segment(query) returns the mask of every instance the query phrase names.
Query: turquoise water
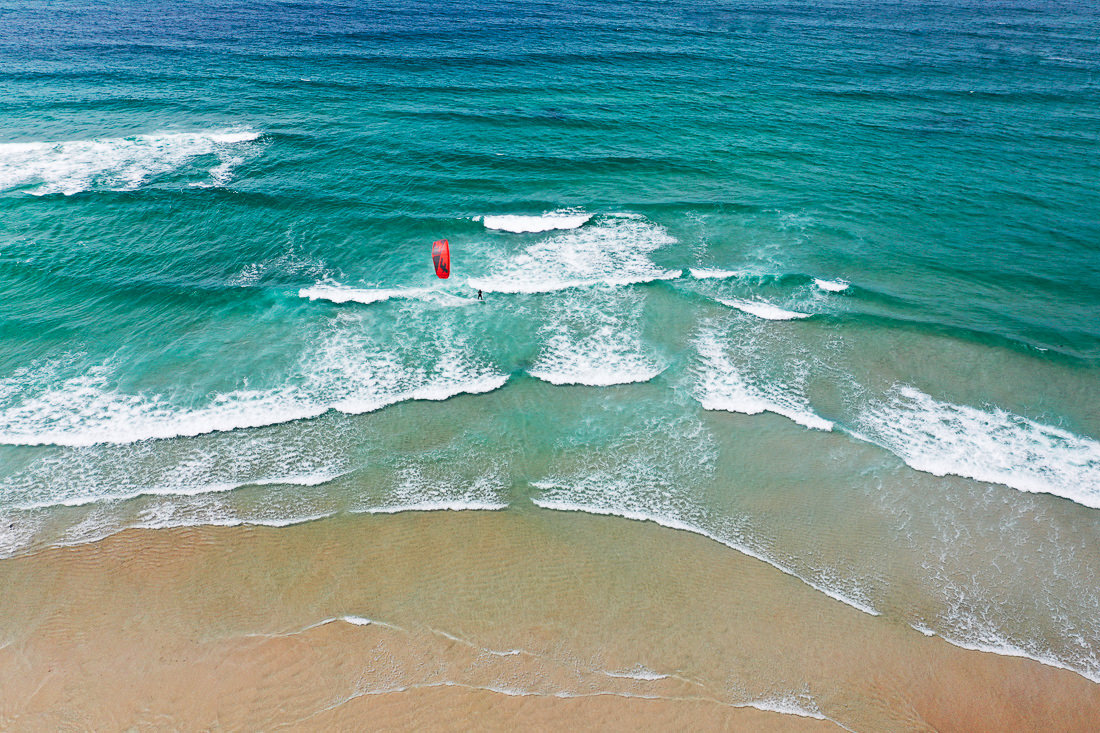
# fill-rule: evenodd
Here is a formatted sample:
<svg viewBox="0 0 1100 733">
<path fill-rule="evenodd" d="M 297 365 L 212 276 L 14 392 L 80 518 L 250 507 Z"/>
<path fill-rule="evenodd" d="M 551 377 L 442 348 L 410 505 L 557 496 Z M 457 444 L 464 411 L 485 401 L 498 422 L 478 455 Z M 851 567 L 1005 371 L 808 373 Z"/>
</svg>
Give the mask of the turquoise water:
<svg viewBox="0 0 1100 733">
<path fill-rule="evenodd" d="M 0 3 L 0 550 L 5 556 L 96 539 L 129 526 L 295 522 L 342 512 L 545 507 L 622 515 L 698 532 L 771 563 L 840 601 L 969 647 L 1032 657 L 1100 681 L 1100 94 L 1100 11 L 1082 3 L 756 3 L 502 4 L 340 3 Z M 453 277 L 441 282 L 430 268 L 431 241 L 450 239 Z"/>
</svg>

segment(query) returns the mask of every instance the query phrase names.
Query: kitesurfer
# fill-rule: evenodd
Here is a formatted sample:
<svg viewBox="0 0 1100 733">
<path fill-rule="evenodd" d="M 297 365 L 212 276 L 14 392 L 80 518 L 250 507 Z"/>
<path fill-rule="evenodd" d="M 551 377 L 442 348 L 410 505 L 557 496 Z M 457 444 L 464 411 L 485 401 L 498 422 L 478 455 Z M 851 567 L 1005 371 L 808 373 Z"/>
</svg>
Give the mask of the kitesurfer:
<svg viewBox="0 0 1100 733">
<path fill-rule="evenodd" d="M 445 239 L 434 241 L 432 251 L 432 260 L 435 267 L 435 272 L 440 279 L 445 279 L 449 278 L 450 272 L 450 257 L 448 241 Z"/>
</svg>

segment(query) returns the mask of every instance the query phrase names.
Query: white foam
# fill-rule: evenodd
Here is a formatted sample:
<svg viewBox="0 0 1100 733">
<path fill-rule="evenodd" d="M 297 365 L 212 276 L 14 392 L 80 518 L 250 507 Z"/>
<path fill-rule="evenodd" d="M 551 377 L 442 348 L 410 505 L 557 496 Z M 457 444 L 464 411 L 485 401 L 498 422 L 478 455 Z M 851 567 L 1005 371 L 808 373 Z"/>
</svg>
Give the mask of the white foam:
<svg viewBox="0 0 1100 733">
<path fill-rule="evenodd" d="M 374 624 L 375 622 L 370 619 L 364 617 L 353 615 L 345 615 L 340 617 L 340 620 L 353 625 L 360 626 L 365 626 Z"/>
<path fill-rule="evenodd" d="M 717 298 L 718 302 L 766 320 L 788 320 L 809 318 L 812 314 L 786 310 L 772 304 L 761 301 L 753 301 L 730 298 Z"/>
<path fill-rule="evenodd" d="M 939 401 L 911 386 L 899 385 L 883 401 L 871 404 L 859 418 L 854 436 L 885 448 L 898 456 L 912 468 L 938 476 L 950 474 L 1003 485 L 1025 492 L 1053 494 L 1092 508 L 1100 508 L 1100 442 L 996 408 L 982 409 Z"/>
<path fill-rule="evenodd" d="M 602 673 L 612 678 L 627 679 L 631 679 L 641 681 L 657 681 L 669 678 L 669 675 L 655 672 L 640 665 L 629 671 L 621 671 L 617 672 L 605 671 Z"/>
<path fill-rule="evenodd" d="M 789 696 L 767 698 L 743 703 L 736 703 L 732 706 L 737 708 L 749 707 L 763 711 L 822 720 L 828 719 L 820 710 L 813 700 L 805 696 Z"/>
<path fill-rule="evenodd" d="M 160 395 L 125 394 L 110 387 L 111 370 L 105 365 L 98 365 L 80 376 L 65 379 L 4 408 L 0 413 L 0 443 L 12 445 L 47 445 L 87 446 L 99 443 L 127 443 L 141 440 L 196 436 L 205 433 L 255 427 L 317 416 L 327 411 L 328 407 L 310 402 L 299 390 L 291 387 L 268 391 L 244 389 L 215 395 L 204 406 L 197 408 L 178 408 Z"/>
<path fill-rule="evenodd" d="M 209 169 L 210 181 L 210 186 L 226 186 L 232 179 L 232 170 L 246 161 L 244 155 L 223 155 L 218 165 Z"/>
<path fill-rule="evenodd" d="M 828 292 L 841 292 L 849 288 L 850 284 L 846 281 L 842 280 L 827 280 L 816 278 L 814 278 L 814 282 L 817 287 Z"/>
<path fill-rule="evenodd" d="M 456 473 L 449 467 L 454 464 L 443 455 L 435 458 L 403 466 L 397 471 L 396 482 L 378 494 L 367 497 L 365 503 L 351 509 L 354 513 L 377 514 L 393 514 L 418 511 L 498 511 L 508 508 L 507 494 L 510 481 L 504 468 L 488 459 L 479 461 L 479 465 L 490 464 L 485 472 L 473 477 Z"/>
<path fill-rule="evenodd" d="M 577 288 L 582 288 L 600 285 L 615 287 L 622 287 L 664 280 L 672 280 L 680 277 L 681 271 L 673 270 L 662 270 L 652 274 L 623 276 L 608 275 L 601 278 L 586 279 L 582 278 L 572 279 L 549 278 L 543 279 L 531 279 L 526 282 L 519 280 L 508 282 L 507 280 L 491 278 L 472 278 L 467 281 L 471 287 L 489 292 L 518 294 L 523 293 L 527 294 L 546 293 Z"/>
<path fill-rule="evenodd" d="M 754 550 L 746 545 L 727 539 L 696 525 L 659 514 L 623 508 L 574 503 L 566 501 L 534 498 L 531 502 L 542 508 L 558 511 L 568 511 L 610 516 L 617 516 L 636 521 L 647 521 L 672 529 L 694 533 L 712 540 L 753 558 L 762 561 L 786 574 L 796 578 L 812 588 L 837 601 L 873 616 L 877 616 L 881 614 L 868 604 L 806 579 L 785 565 Z M 533 482 L 534 487 L 542 489 L 557 489 L 562 487 L 552 482 Z"/>
<path fill-rule="evenodd" d="M 267 519 L 298 516 L 306 512 L 304 495 L 322 496 L 326 491 L 302 491 L 332 482 L 349 471 L 347 427 L 324 421 L 261 432 L 220 432 L 201 440 L 177 441 L 169 445 L 147 441 L 36 452 L 37 457 L 19 469 L 0 474 L 0 493 L 8 506 L 25 513 L 56 507 L 117 506 L 117 524 L 138 509 L 149 521 L 194 519 L 197 524 L 220 518 L 249 516 Z M 241 515 L 224 495 L 241 488 L 262 485 L 268 508 L 274 507 L 273 496 L 294 496 L 296 501 L 278 506 L 270 513 Z M 67 510 L 68 517 L 79 513 Z"/>
<path fill-rule="evenodd" d="M 373 411 L 394 403 L 410 400 L 441 401 L 460 394 L 480 394 L 500 388 L 508 381 L 508 376 L 475 354 L 474 349 L 467 344 L 470 334 L 450 328 L 449 322 L 432 324 L 434 339 L 418 338 L 395 342 L 391 339 L 380 339 L 355 316 L 341 321 L 316 350 L 304 356 L 303 365 L 307 379 L 303 388 L 317 400 L 347 414 L 360 414 Z"/>
<path fill-rule="evenodd" d="M 675 419 L 665 415 L 630 419 L 627 425 L 618 425 L 611 442 L 588 448 L 589 441 L 567 443 L 562 460 L 564 468 L 531 484 L 540 491 L 532 500 L 537 506 L 549 509 L 618 516 L 639 521 L 650 521 L 672 529 L 693 532 L 769 564 L 836 600 L 873 615 L 877 615 L 858 588 L 840 591 L 831 574 L 820 570 L 802 572 L 748 541 L 739 522 L 715 513 L 699 498 L 707 493 L 705 483 L 713 479 L 719 449 L 704 423 L 697 415 L 685 413 Z"/>
<path fill-rule="evenodd" d="M 245 160 L 241 146 L 259 138 L 260 132 L 244 128 L 185 132 L 163 132 L 117 138 L 53 142 L 10 143 L 0 144 L 0 190 L 35 186 L 29 192 L 38 195 L 61 193 L 68 195 L 96 188 L 112 190 L 135 190 L 156 176 L 178 171 L 200 156 L 215 155 L 220 163 L 208 170 L 210 185 L 225 185 L 231 178 L 233 169 Z"/>
<path fill-rule="evenodd" d="M 170 510 L 162 512 L 153 512 L 138 521 L 123 521 L 116 515 L 107 511 L 92 512 L 80 522 L 70 527 L 59 537 L 49 537 L 48 546 L 55 547 L 75 546 L 96 542 L 130 528 L 147 529 L 161 529 L 202 526 L 232 527 L 250 525 L 278 528 L 307 522 L 331 516 L 331 513 L 319 513 L 275 519 L 259 517 L 239 517 L 227 516 L 223 513 L 215 513 L 202 517 L 193 516 L 181 517 L 173 516 Z M 49 524 L 48 515 L 36 517 L 32 514 L 20 517 L 15 533 L 5 531 L 5 527 L 0 527 L 0 558 L 12 557 L 24 553 L 44 541 L 38 536 L 43 524 Z"/>
<path fill-rule="evenodd" d="M 474 298 L 458 296 L 437 288 L 356 288 L 329 281 L 317 283 L 315 286 L 299 289 L 299 296 L 311 300 L 325 300 L 339 304 L 350 302 L 369 304 L 395 299 L 464 303 L 473 302 Z"/>
<path fill-rule="evenodd" d="M 328 471 L 316 472 L 318 473 L 306 474 L 299 473 L 271 478 L 267 478 L 253 479 L 242 485 L 262 485 L 285 484 L 310 487 L 322 485 L 338 478 L 341 474 L 337 472 Z"/>
<path fill-rule="evenodd" d="M 481 646 L 473 642 L 440 629 L 430 628 L 431 632 L 439 636 L 489 655 L 503 658 L 522 655 L 535 656 L 528 652 L 519 649 L 497 650 Z"/>
<path fill-rule="evenodd" d="M 783 416 L 807 428 L 829 431 L 834 427 L 833 422 L 820 417 L 812 411 L 805 397 L 780 384 L 772 383 L 757 383 L 747 380 L 728 356 L 716 333 L 704 330 L 695 341 L 700 360 L 697 375 L 696 397 L 704 409 L 725 411 L 754 415 L 767 411 Z"/>
<path fill-rule="evenodd" d="M 338 623 L 345 623 L 356 626 L 379 626 L 398 631 L 405 631 L 405 629 L 383 622 L 355 615 L 344 615 L 342 616 L 326 618 L 301 627 L 286 631 L 249 633 L 242 635 L 246 638 L 286 638 Z"/>
<path fill-rule="evenodd" d="M 662 372 L 665 367 L 645 347 L 641 332 L 642 302 L 639 296 L 628 294 L 616 298 L 602 292 L 560 301 L 550 305 L 545 324 L 539 331 L 545 342 L 535 362 L 528 371 L 529 375 L 556 385 L 577 384 L 592 386 L 605 386 L 649 381 Z"/>
<path fill-rule="evenodd" d="M 11 557 L 22 552 L 34 543 L 42 520 L 30 521 L 21 517 L 18 522 L 12 520 L 13 515 L 6 513 L 5 517 L 0 520 L 0 558 L 6 558 Z"/>
<path fill-rule="evenodd" d="M 411 512 L 466 511 L 499 511 L 509 508 L 506 503 L 497 502 L 457 501 L 425 501 L 391 505 L 375 506 L 352 510 L 352 513 L 363 514 L 377 514 L 381 515 Z"/>
<path fill-rule="evenodd" d="M 130 527 L 146 529 L 205 526 L 229 527 L 246 526 L 260 526 L 280 528 L 314 521 L 338 514 L 339 506 L 323 499 L 323 493 L 302 491 L 299 487 L 290 485 L 281 489 L 270 489 L 263 492 L 264 502 L 255 506 L 235 501 L 230 495 L 203 493 L 173 495 L 166 492 L 156 492 L 130 506 L 119 504 L 106 495 L 103 502 L 88 509 L 83 523 L 91 532 L 82 531 L 78 525 L 66 533 L 66 540 L 74 544 L 95 540 L 97 533 L 101 536 Z M 138 510 L 135 519 L 132 512 Z"/>
<path fill-rule="evenodd" d="M 664 369 L 645 354 L 638 353 L 635 344 L 623 343 L 625 339 L 611 328 L 604 327 L 592 334 L 579 340 L 574 340 L 566 333 L 554 333 L 548 339 L 537 361 L 528 371 L 532 377 L 557 385 L 572 385 L 605 386 L 647 382 L 659 375 Z"/>
<path fill-rule="evenodd" d="M 981 634 L 972 638 L 958 637 L 950 633 L 938 633 L 922 624 L 911 624 L 912 628 L 927 636 L 937 635 L 949 644 L 964 649 L 1005 656 L 1029 659 L 1044 665 L 1073 672 L 1095 683 L 1100 683 L 1100 668 L 1094 666 L 1090 668 L 1077 668 L 1048 654 L 1026 650 L 987 630 Z"/>
<path fill-rule="evenodd" d="M 399 289 L 381 289 L 355 288 L 338 285 L 317 284 L 311 287 L 300 289 L 299 296 L 311 300 L 326 300 L 336 303 L 356 302 L 366 304 L 384 301 L 396 297 L 412 297 L 426 291 L 426 289 L 419 289 L 403 291 Z"/>
<path fill-rule="evenodd" d="M 97 541 L 128 528 L 158 529 L 201 526 L 233 527 L 246 525 L 284 527 L 328 517 L 348 509 L 324 493 L 304 493 L 289 487 L 275 492 L 265 492 L 263 506 L 249 508 L 215 491 L 227 488 L 195 484 L 189 480 L 180 479 L 162 486 L 154 485 L 139 494 L 106 486 L 100 494 L 78 504 L 84 508 L 81 519 L 66 527 L 60 535 L 42 533 L 50 524 L 51 510 L 68 503 L 62 495 L 58 500 L 43 502 L 41 507 L 13 506 L 16 527 L 0 526 L 0 557 L 10 556 L 46 542 L 53 546 L 78 545 Z M 507 508 L 504 483 L 497 475 L 482 476 L 472 481 L 457 481 L 452 477 L 434 475 L 429 478 L 418 477 L 371 501 L 383 503 L 350 509 L 351 513 L 390 514 L 418 511 L 499 511 Z M 144 502 L 136 505 L 119 504 L 128 498 Z M 285 462 L 293 464 L 299 457 L 290 453 Z M 0 486 L 0 494 L 10 494 L 10 486 Z M 164 468 L 172 474 L 171 463 Z"/>
<path fill-rule="evenodd" d="M 311 521 L 343 512 L 378 514 L 450 511 L 497 511 L 506 509 L 509 481 L 498 465 L 487 473 L 471 478 L 454 474 L 449 461 L 428 459 L 399 471 L 399 483 L 378 495 L 363 497 L 361 505 L 349 507 L 327 491 L 305 492 L 297 487 L 317 483 L 307 479 L 296 487 L 289 481 L 271 481 L 289 486 L 264 491 L 262 504 L 251 506 L 251 499 L 242 503 L 201 482 L 203 475 L 179 478 L 175 473 L 196 474 L 188 460 L 167 460 L 153 445 L 103 446 L 64 453 L 53 465 L 65 465 L 89 451 L 108 453 L 106 460 L 115 473 L 85 473 L 103 489 L 80 509 L 68 509 L 80 518 L 59 532 L 50 529 L 51 511 L 63 504 L 72 504 L 63 492 L 56 500 L 44 501 L 41 508 L 12 507 L 15 527 L 0 526 L 0 556 L 9 556 L 44 543 L 63 546 L 94 542 L 130 527 L 156 529 L 190 526 L 232 526 L 253 525 L 280 527 Z M 255 459 L 247 454 L 249 446 L 265 442 L 264 451 L 278 453 L 285 443 L 270 444 L 267 437 L 225 435 L 220 448 L 210 449 L 205 475 L 217 477 L 219 468 L 208 464 L 227 459 L 231 465 L 223 469 L 236 473 L 248 472 Z M 161 472 L 170 478 L 164 485 L 152 484 L 137 497 L 125 485 L 120 490 L 108 482 L 136 462 L 139 474 L 148 472 L 143 462 L 147 451 L 161 459 Z M 289 431 L 286 438 L 301 442 L 282 455 L 288 465 L 311 460 L 326 461 L 331 457 L 314 458 L 308 449 L 318 438 L 333 437 L 333 426 L 305 427 L 316 434 L 303 441 L 300 430 Z M 49 474 L 50 465 L 43 465 L 37 475 L 28 478 L 47 495 L 58 490 L 53 486 L 43 484 L 41 476 Z M 0 495 L 15 496 L 27 493 L 16 483 L 7 482 L 0 486 Z M 336 439 L 329 452 L 343 457 L 347 452 Z M 73 487 L 73 495 L 89 491 L 87 486 Z M 245 447 L 244 454 L 233 453 L 233 445 Z M 140 475 L 132 484 L 143 484 L 149 477 Z M 79 472 L 63 477 L 70 482 Z"/>
<path fill-rule="evenodd" d="M 284 252 L 274 257 L 244 265 L 238 273 L 227 280 L 227 284 L 234 287 L 251 287 L 257 285 L 266 277 L 270 275 L 280 279 L 290 276 L 309 277 L 316 279 L 326 278 L 327 268 L 322 259 L 302 253 L 292 246 Z"/>
<path fill-rule="evenodd" d="M 486 216 L 481 219 L 486 228 L 514 233 L 536 233 L 554 230 L 574 229 L 582 226 L 592 218 L 593 214 L 571 209 L 551 212 L 537 216 L 509 215 Z"/>
<path fill-rule="evenodd" d="M 86 446 L 102 443 L 128 443 L 145 440 L 184 437 L 252 428 L 317 417 L 332 409 L 349 414 L 362 414 L 408 400 L 442 401 L 461 394 L 480 394 L 498 389 L 508 381 L 508 375 L 472 357 L 458 335 L 437 344 L 423 344 L 421 352 L 407 353 L 382 349 L 361 332 L 336 332 L 323 341 L 317 350 L 304 354 L 297 374 L 280 386 L 269 389 L 238 389 L 210 396 L 198 406 L 180 405 L 159 394 L 130 394 L 111 386 L 114 370 L 109 364 L 96 365 L 78 376 L 44 380 L 32 367 L 0 380 L 0 394 L 9 395 L 0 405 L 0 443 L 12 445 L 45 445 Z"/>
<path fill-rule="evenodd" d="M 147 521 L 130 525 L 135 528 L 148 529 L 160 529 L 191 526 L 213 526 L 220 527 L 261 526 L 275 528 L 281 528 L 314 521 L 333 516 L 330 512 L 277 519 L 261 518 L 213 518 L 203 521 L 173 521 L 159 522 Z M 82 544 L 91 540 L 83 539 L 73 544 Z M 126 528 L 120 527 L 110 531 L 111 534 Z"/>
<path fill-rule="evenodd" d="M 275 485 L 318 486 L 340 477 L 338 472 L 326 471 L 321 473 L 310 475 L 297 474 L 285 476 L 255 479 L 244 479 L 237 482 L 223 482 L 180 480 L 171 481 L 161 484 L 152 484 L 135 488 L 125 488 L 89 494 L 81 493 L 73 495 L 59 494 L 54 498 L 22 504 L 14 504 L 12 508 L 25 511 L 55 507 L 78 507 L 103 502 L 119 502 L 146 496 L 192 496 L 225 493 L 250 485 Z M 188 474 L 191 466 L 179 465 L 177 473 Z M 75 488 L 81 491 L 87 487 L 80 486 Z M 301 520 L 291 520 L 294 524 Z"/>
<path fill-rule="evenodd" d="M 603 216 L 594 224 L 583 228 L 556 234 L 537 241 L 518 253 L 497 258 L 497 265 L 485 276 L 470 278 L 470 287 L 488 292 L 513 293 L 543 293 L 596 285 L 623 286 L 679 277 L 682 272 L 658 267 L 650 258 L 653 252 L 676 241 L 661 227 L 639 216 L 621 214 Z"/>
<path fill-rule="evenodd" d="M 714 269 L 706 269 L 690 268 L 689 271 L 692 277 L 696 279 L 727 279 L 742 277 L 745 273 L 741 271 Z"/>
<path fill-rule="evenodd" d="M 697 415 L 686 413 L 672 420 L 666 415 L 630 419 L 629 424 L 617 426 L 609 442 L 590 447 L 591 440 L 566 442 L 561 463 L 566 464 L 544 478 L 530 482 L 540 492 L 531 499 L 535 505 L 546 509 L 623 517 L 697 534 L 769 564 L 836 600 L 873 615 L 878 613 L 861 599 L 828 586 L 797 572 L 794 568 L 743 540 L 743 531 L 730 518 L 715 514 L 702 503 L 701 496 L 706 494 L 705 482 L 712 479 L 718 458 L 717 447 L 705 424 Z"/>
</svg>

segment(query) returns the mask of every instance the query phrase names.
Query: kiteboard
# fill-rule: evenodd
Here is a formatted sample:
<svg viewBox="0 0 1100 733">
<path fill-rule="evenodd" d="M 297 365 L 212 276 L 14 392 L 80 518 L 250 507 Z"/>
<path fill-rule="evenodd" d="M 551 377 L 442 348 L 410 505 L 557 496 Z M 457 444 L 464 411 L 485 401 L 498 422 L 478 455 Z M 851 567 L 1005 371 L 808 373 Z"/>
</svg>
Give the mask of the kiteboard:
<svg viewBox="0 0 1100 733">
<path fill-rule="evenodd" d="M 437 276 L 442 279 L 447 279 L 450 274 L 450 257 L 448 239 L 434 241 L 432 251 L 432 259 Z"/>
</svg>

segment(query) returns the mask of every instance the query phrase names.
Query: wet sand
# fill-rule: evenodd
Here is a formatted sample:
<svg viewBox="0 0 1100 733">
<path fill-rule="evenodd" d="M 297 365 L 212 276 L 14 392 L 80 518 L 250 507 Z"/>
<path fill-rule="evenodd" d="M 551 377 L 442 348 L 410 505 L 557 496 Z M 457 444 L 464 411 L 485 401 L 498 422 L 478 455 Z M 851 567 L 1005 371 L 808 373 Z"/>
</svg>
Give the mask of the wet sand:
<svg viewBox="0 0 1100 733">
<path fill-rule="evenodd" d="M 343 516 L 285 528 L 248 527 L 130 530 L 95 543 L 0 560 L 0 729 L 49 730 L 60 728 L 235 729 L 397 729 L 536 728 L 798 730 L 1090 730 L 1100 718 L 1100 684 L 1033 661 L 959 649 L 887 617 L 872 617 L 813 590 L 795 578 L 699 536 L 620 518 L 536 510 Z"/>
</svg>

